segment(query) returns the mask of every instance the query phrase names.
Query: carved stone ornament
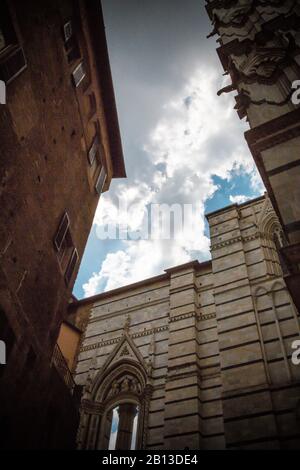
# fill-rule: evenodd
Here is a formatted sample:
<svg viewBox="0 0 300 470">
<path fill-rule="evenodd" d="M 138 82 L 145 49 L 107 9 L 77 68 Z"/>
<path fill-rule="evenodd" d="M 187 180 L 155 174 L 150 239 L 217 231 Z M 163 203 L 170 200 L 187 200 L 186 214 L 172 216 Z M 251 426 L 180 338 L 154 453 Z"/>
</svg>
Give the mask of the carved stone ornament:
<svg viewBox="0 0 300 470">
<path fill-rule="evenodd" d="M 121 340 L 115 347 L 104 363 L 101 369 L 96 372 L 93 358 L 86 383 L 84 395 L 82 399 L 80 412 L 81 416 L 77 439 L 78 447 L 88 449 L 101 448 L 106 445 L 103 440 L 104 424 L 107 414 L 112 408 L 121 402 L 132 401 L 138 405 L 141 414 L 139 439 L 139 444 L 142 448 L 146 446 L 149 407 L 149 403 L 152 391 L 152 378 L 151 376 L 155 345 L 151 343 L 149 353 L 149 359 L 151 363 L 151 367 L 149 367 L 149 361 L 146 362 L 128 332 L 129 326 L 128 318 L 124 330 L 124 334 Z M 98 432 L 102 433 L 100 440 L 97 441 Z M 88 414 L 91 419 L 86 419 Z"/>
<path fill-rule="evenodd" d="M 278 66 L 278 64 L 284 61 L 286 57 L 287 53 L 287 47 L 262 47 L 256 45 L 251 53 L 244 59 L 240 57 L 234 56 L 231 57 L 231 60 L 234 65 L 236 69 L 242 76 L 250 78 L 255 78 L 260 77 L 267 78 L 271 78 Z"/>
<path fill-rule="evenodd" d="M 233 6 L 230 8 L 221 8 L 213 10 L 214 19 L 214 23 L 219 23 L 225 25 L 239 25 L 243 23 L 252 9 L 253 4 L 253 0 L 238 0 L 235 6 Z"/>
</svg>

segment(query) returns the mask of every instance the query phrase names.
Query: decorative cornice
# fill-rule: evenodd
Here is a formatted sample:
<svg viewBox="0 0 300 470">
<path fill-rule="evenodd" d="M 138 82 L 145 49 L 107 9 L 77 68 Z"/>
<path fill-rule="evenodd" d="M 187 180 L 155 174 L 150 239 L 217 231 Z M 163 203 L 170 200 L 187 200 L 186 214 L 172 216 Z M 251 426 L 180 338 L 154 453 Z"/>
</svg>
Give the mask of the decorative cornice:
<svg viewBox="0 0 300 470">
<path fill-rule="evenodd" d="M 122 338 L 123 337 L 116 337 L 116 338 L 109 340 L 103 341 L 105 340 L 89 345 L 85 346 L 80 349 L 80 353 L 88 351 L 93 350 L 109 345 L 117 344 Z"/>
<path fill-rule="evenodd" d="M 216 313 L 209 313 L 211 314 L 206 314 L 198 316 L 198 320 L 201 321 L 207 320 L 211 319 L 216 318 Z"/>
<path fill-rule="evenodd" d="M 214 318 L 216 318 L 216 313 L 204 314 L 193 312 L 188 312 L 190 313 L 180 314 L 178 315 L 170 318 L 169 321 L 171 323 L 173 322 L 195 317 L 198 321 L 202 321 Z"/>
<path fill-rule="evenodd" d="M 241 242 L 243 240 L 242 236 L 238 236 L 240 237 L 237 237 L 220 242 L 213 245 L 212 245 L 210 250 L 213 251 L 214 251 L 221 248 L 231 245 L 235 243 Z"/>
<path fill-rule="evenodd" d="M 211 251 L 214 251 L 221 248 L 240 242 L 246 242 L 254 240 L 260 238 L 262 234 L 259 233 L 261 232 L 257 232 L 254 234 L 250 235 L 242 237 L 242 236 L 237 237 L 217 243 L 211 246 Z"/>
<path fill-rule="evenodd" d="M 169 319 L 169 323 L 171 323 L 182 320 L 190 318 L 194 318 L 197 317 L 197 313 L 194 311 L 192 312 L 185 313 L 170 317 Z"/>
<path fill-rule="evenodd" d="M 202 321 L 214 318 L 216 317 L 215 313 L 207 314 L 203 315 L 195 312 L 188 312 L 190 313 L 181 314 L 169 318 L 168 322 L 170 323 L 186 319 L 195 317 L 198 321 Z M 99 341 L 90 345 L 84 346 L 80 349 L 80 353 L 102 348 L 103 347 L 113 345 L 119 343 L 123 338 L 123 336 L 119 336 L 112 339 L 107 340 Z M 155 333 L 166 331 L 169 329 L 169 325 L 165 325 L 153 328 L 144 330 L 130 335 L 134 339 L 152 335 Z"/>
<path fill-rule="evenodd" d="M 123 338 L 123 336 L 120 336 L 113 339 L 108 340 L 104 341 L 104 340 L 90 345 L 84 346 L 80 349 L 80 353 L 84 352 L 101 348 L 105 346 L 107 346 L 119 343 Z M 165 331 L 169 329 L 168 325 L 164 325 L 162 326 L 150 329 L 146 329 L 142 331 L 135 333 L 131 334 L 130 336 L 134 339 L 146 336 L 152 335 L 155 333 Z"/>
</svg>

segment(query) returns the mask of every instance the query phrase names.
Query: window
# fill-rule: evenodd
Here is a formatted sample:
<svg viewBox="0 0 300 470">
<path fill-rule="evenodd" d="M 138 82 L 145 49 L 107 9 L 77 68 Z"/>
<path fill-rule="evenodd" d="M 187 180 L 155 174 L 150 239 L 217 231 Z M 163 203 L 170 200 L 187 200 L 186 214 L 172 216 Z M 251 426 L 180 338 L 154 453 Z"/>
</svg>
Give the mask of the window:
<svg viewBox="0 0 300 470">
<path fill-rule="evenodd" d="M 107 418 L 109 425 L 111 422 L 109 439 L 108 450 L 136 450 L 137 436 L 138 425 L 139 409 L 136 405 L 130 403 L 126 404 L 122 404 L 116 407 L 108 414 Z"/>
<path fill-rule="evenodd" d="M 99 196 L 103 191 L 107 178 L 107 174 L 106 167 L 104 163 L 103 154 L 103 148 L 100 141 L 99 134 L 99 126 L 96 126 L 96 134 L 93 140 L 92 144 L 88 153 L 88 157 L 89 163 L 92 168 L 92 174 L 93 184 L 95 184 L 95 190 Z"/>
<path fill-rule="evenodd" d="M 66 270 L 65 277 L 65 281 L 67 285 L 71 282 L 73 274 L 75 270 L 77 264 L 79 260 L 79 256 L 77 250 L 74 248 L 71 255 L 68 266 Z"/>
<path fill-rule="evenodd" d="M 0 4 L 0 80 L 3 80 L 7 85 L 22 72 L 27 66 L 23 50 L 19 43 L 15 30 L 13 26 L 7 5 L 5 1 L 1 1 Z"/>
<path fill-rule="evenodd" d="M 79 260 L 79 256 L 77 251 L 74 245 L 70 229 L 70 220 L 68 214 L 64 213 L 60 223 L 56 234 L 54 238 L 54 245 L 57 252 L 57 255 L 61 270 L 64 275 L 65 279 L 66 285 L 69 285 L 71 281 L 76 267 Z"/>
<path fill-rule="evenodd" d="M 62 219 L 55 238 L 54 241 L 55 246 L 58 251 L 59 251 L 63 243 L 66 236 L 67 231 L 70 225 L 70 222 L 69 217 L 67 213 L 65 213 Z"/>
<path fill-rule="evenodd" d="M 12 350 L 15 342 L 15 335 L 8 321 L 7 317 L 2 309 L 0 307 L 0 340 L 4 342 L 5 348 L 5 362 L 7 365 Z M 4 372 L 6 365 L 4 364 L 0 364 L 0 378 Z"/>
<path fill-rule="evenodd" d="M 77 89 L 86 76 L 86 74 L 83 63 L 82 61 L 75 69 L 72 74 L 73 82 L 74 85 Z"/>
<path fill-rule="evenodd" d="M 101 167 L 100 173 L 97 180 L 95 188 L 97 193 L 98 193 L 100 196 L 103 191 L 104 186 L 107 178 L 107 174 L 104 166 Z"/>
<path fill-rule="evenodd" d="M 64 25 L 64 39 L 66 44 L 72 37 L 73 35 L 73 28 L 72 23 L 73 22 L 69 21 Z"/>
<path fill-rule="evenodd" d="M 1 1 L 0 4 L 0 51 L 2 51 L 10 46 L 16 45 L 18 41 L 14 30 L 9 12 L 5 1 Z"/>
<path fill-rule="evenodd" d="M 79 60 L 81 56 L 80 51 L 80 50 L 76 36 L 74 33 L 74 30 L 72 21 L 69 21 L 64 25 L 63 29 L 63 33 L 65 45 L 66 55 L 67 53 L 68 62 L 71 63 L 75 61 L 75 60 Z"/>
<path fill-rule="evenodd" d="M 93 165 L 94 162 L 96 157 L 99 152 L 100 142 L 98 135 L 97 134 L 95 138 L 88 154 L 88 157 L 90 165 Z"/>
<path fill-rule="evenodd" d="M 63 240 L 60 248 L 58 252 L 58 258 L 62 271 L 65 272 L 67 268 L 70 258 L 71 254 L 73 251 L 73 243 L 70 231 L 68 229 Z"/>
<path fill-rule="evenodd" d="M 93 117 L 96 112 L 97 108 L 96 98 L 94 93 L 92 93 L 88 96 L 89 102 L 89 114 L 91 118 Z"/>
</svg>

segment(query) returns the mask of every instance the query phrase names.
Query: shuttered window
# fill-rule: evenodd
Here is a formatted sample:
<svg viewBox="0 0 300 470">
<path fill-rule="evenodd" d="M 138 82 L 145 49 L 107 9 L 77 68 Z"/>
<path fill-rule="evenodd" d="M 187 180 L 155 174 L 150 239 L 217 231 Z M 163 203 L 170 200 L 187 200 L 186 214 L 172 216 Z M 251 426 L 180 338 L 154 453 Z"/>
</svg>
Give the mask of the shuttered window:
<svg viewBox="0 0 300 470">
<path fill-rule="evenodd" d="M 107 174 L 104 166 L 102 166 L 99 176 L 97 180 L 95 188 L 97 193 L 98 193 L 100 196 L 103 191 L 104 186 L 107 178 Z"/>
<path fill-rule="evenodd" d="M 73 23 L 72 21 L 69 21 L 63 25 L 63 35 L 68 62 L 71 64 L 73 62 L 81 58 L 80 50 L 76 34 L 74 34 Z"/>
<path fill-rule="evenodd" d="M 2 309 L 0 307 L 0 340 L 4 342 L 5 346 L 5 356 L 6 364 L 8 363 L 10 355 L 14 345 L 15 341 L 15 335 L 9 323 L 6 315 Z M 4 372 L 6 365 L 4 364 L 0 364 L 0 378 Z"/>
<path fill-rule="evenodd" d="M 57 232 L 54 239 L 54 243 L 57 253 L 57 257 L 60 268 L 65 280 L 66 285 L 69 285 L 72 280 L 73 274 L 79 260 L 79 256 L 77 250 L 74 245 L 70 229 L 70 220 L 68 214 L 65 212 L 62 218 Z"/>
<path fill-rule="evenodd" d="M 69 215 L 66 212 L 63 216 L 59 226 L 58 230 L 54 239 L 54 244 L 58 252 L 60 250 L 64 241 L 68 230 L 70 225 Z"/>
<path fill-rule="evenodd" d="M 11 46 L 19 44 L 18 43 L 16 35 L 12 22 L 6 0 L 1 0 L 0 3 L 0 52 Z"/>
<path fill-rule="evenodd" d="M 67 268 L 65 274 L 65 281 L 67 285 L 71 282 L 73 275 L 79 259 L 79 256 L 77 251 L 76 248 L 74 248 Z"/>
<path fill-rule="evenodd" d="M 79 87 L 79 86 L 84 79 L 86 75 L 86 74 L 83 63 L 81 62 L 75 69 L 72 74 L 73 81 L 74 85 L 76 88 Z"/>
<path fill-rule="evenodd" d="M 0 2 L 0 80 L 1 80 L 8 84 L 18 76 L 27 66 L 26 59 L 22 48 L 19 43 L 10 15 L 6 2 L 2 0 Z"/>
<path fill-rule="evenodd" d="M 73 34 L 73 28 L 72 23 L 73 22 L 69 21 L 68 22 L 64 24 L 63 30 L 64 34 L 64 41 L 67 42 L 72 38 Z"/>
<path fill-rule="evenodd" d="M 16 47 L 8 54 L 4 58 L 0 59 L 0 79 L 4 81 L 7 85 L 18 76 L 22 71 L 26 69 L 27 65 L 24 53 L 22 47 Z"/>
<path fill-rule="evenodd" d="M 91 165 L 94 163 L 97 153 L 98 151 L 99 153 L 100 141 L 98 135 L 97 135 L 94 140 L 89 152 L 88 156 L 90 165 Z"/>
</svg>

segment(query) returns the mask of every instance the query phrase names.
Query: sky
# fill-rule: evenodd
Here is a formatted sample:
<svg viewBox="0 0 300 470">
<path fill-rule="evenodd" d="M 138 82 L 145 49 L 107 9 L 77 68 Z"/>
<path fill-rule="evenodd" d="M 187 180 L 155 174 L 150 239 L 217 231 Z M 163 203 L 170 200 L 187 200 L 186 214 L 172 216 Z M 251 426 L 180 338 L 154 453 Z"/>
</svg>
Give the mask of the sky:
<svg viewBox="0 0 300 470">
<path fill-rule="evenodd" d="M 73 293 L 78 299 L 87 297 L 163 273 L 165 269 L 196 259 L 203 261 L 210 258 L 208 229 L 205 214 L 234 203 L 242 203 L 263 193 L 264 189 L 244 137 L 249 124 L 240 120 L 234 108 L 234 92 L 217 97 L 217 91 L 228 83 L 216 51 L 216 38 L 206 39 L 212 28 L 204 6 L 205 0 L 102 0 L 103 11 L 127 175 L 127 179 L 114 179 L 109 191 L 101 197 Z M 150 208 L 159 204 L 189 205 L 193 209 L 184 218 L 184 233 L 173 228 L 171 240 L 148 237 L 137 240 L 104 240 L 102 234 L 116 223 L 126 224 L 132 234 L 142 230 Z"/>
</svg>

